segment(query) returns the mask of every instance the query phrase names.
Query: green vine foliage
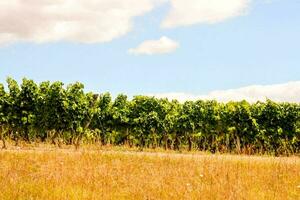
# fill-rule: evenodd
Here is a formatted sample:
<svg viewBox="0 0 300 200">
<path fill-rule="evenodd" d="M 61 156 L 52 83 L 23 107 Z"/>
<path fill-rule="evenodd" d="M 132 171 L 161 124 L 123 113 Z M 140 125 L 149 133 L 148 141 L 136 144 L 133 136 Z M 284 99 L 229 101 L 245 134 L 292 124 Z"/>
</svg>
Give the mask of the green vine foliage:
<svg viewBox="0 0 300 200">
<path fill-rule="evenodd" d="M 21 140 L 28 142 L 45 142 L 50 141 L 56 144 L 73 144 L 78 148 L 81 143 L 92 143 L 136 146 L 142 148 L 160 148 L 180 150 L 184 149 L 217 152 L 245 153 L 249 154 L 262 153 L 268 153 L 278 155 L 283 154 L 287 155 L 300 153 L 300 103 L 277 103 L 269 100 L 252 104 L 245 101 L 223 103 L 215 101 L 189 101 L 181 103 L 175 100 L 159 99 L 147 96 L 136 96 L 130 99 L 122 93 L 113 99 L 109 93 L 95 94 L 85 91 L 82 83 L 77 82 L 66 86 L 61 82 L 52 82 L 47 81 L 37 84 L 31 80 L 24 78 L 20 85 L 13 78 L 7 78 L 7 85 L 0 84 L 0 138 L 6 148 L 5 140 L 10 139 L 17 143 Z"/>
</svg>

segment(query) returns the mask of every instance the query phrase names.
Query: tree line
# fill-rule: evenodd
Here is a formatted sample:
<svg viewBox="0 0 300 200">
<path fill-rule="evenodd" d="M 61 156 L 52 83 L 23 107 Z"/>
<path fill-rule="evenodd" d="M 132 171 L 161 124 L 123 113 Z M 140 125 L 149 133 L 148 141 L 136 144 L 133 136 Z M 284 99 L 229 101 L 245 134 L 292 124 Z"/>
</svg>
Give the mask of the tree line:
<svg viewBox="0 0 300 200">
<path fill-rule="evenodd" d="M 0 84 L 0 138 L 3 142 L 3 147 L 6 148 L 7 139 L 13 141 L 18 145 L 19 141 L 34 142 L 45 142 L 49 141 L 59 146 L 63 144 L 73 144 L 78 148 L 81 143 L 92 143 L 135 146 L 141 148 L 161 148 L 178 150 L 183 149 L 191 150 L 195 149 L 203 151 L 245 153 L 252 154 L 256 153 L 297 154 L 300 150 L 300 103 L 276 103 L 270 100 L 251 104 L 246 101 L 222 103 L 212 100 L 187 101 L 183 103 L 173 100 L 162 99 L 146 96 L 136 96 L 130 99 L 122 93 L 113 100 L 109 93 L 97 94 L 85 92 L 83 84 L 78 82 L 66 86 L 61 82 L 52 82 L 46 81 L 38 84 L 31 80 L 24 78 L 21 84 L 11 78 L 7 78 L 7 85 Z"/>
</svg>

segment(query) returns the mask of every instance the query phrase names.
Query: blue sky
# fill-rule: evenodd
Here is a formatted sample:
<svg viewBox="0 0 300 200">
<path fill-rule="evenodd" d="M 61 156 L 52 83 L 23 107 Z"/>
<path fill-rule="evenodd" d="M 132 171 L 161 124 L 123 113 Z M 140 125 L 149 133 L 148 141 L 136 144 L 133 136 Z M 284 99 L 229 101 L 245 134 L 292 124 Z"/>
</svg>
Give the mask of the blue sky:
<svg viewBox="0 0 300 200">
<path fill-rule="evenodd" d="M 170 3 L 163 3 L 138 17 L 132 17 L 133 26 L 131 31 L 105 42 L 67 42 L 67 39 L 40 43 L 31 38 L 16 41 L 0 46 L 0 81 L 4 82 L 8 75 L 20 81 L 23 76 L 39 82 L 45 80 L 58 80 L 68 83 L 79 81 L 85 84 L 87 90 L 97 92 L 109 91 L 113 94 L 124 93 L 129 95 L 146 94 L 186 93 L 195 95 L 206 94 L 212 91 L 234 89 L 254 85 L 268 85 L 281 84 L 300 81 L 300 1 L 294 0 L 275 0 L 271 1 L 253 0 L 248 3 L 245 13 L 215 23 L 195 23 L 191 25 L 168 28 L 162 28 L 161 24 L 171 7 Z M 179 44 L 173 52 L 150 55 L 135 55 L 128 53 L 128 49 L 133 48 L 148 40 L 157 40 L 164 36 Z M 0 28 L 0 34 L 6 30 Z"/>
</svg>

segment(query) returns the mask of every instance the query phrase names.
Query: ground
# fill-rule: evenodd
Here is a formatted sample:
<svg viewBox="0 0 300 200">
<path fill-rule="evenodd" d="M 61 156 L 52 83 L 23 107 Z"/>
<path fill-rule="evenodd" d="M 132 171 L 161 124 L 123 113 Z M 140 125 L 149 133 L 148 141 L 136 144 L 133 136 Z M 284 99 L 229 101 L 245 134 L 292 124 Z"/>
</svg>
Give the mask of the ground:
<svg viewBox="0 0 300 200">
<path fill-rule="evenodd" d="M 7 150 L 0 150 L 0 200 L 21 199 L 65 200 L 80 199 L 189 199 L 276 199 L 300 199 L 300 157 L 292 157 L 246 156 L 240 155 L 214 155 L 203 153 L 150 152 L 141 152 L 124 148 L 94 148 L 82 147 L 79 151 L 70 148 L 62 149 L 50 147 L 18 148 L 11 148 Z"/>
</svg>

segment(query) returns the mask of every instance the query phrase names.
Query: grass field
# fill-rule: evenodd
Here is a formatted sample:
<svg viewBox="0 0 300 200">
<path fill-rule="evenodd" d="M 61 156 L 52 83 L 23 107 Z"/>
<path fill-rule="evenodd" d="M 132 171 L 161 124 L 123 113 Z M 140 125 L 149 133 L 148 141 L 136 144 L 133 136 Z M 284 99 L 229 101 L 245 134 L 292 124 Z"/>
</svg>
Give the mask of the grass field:
<svg viewBox="0 0 300 200">
<path fill-rule="evenodd" d="M 45 147 L 36 149 L 12 149 L 0 151 L 0 200 L 18 199 L 22 200 L 41 199 L 45 200 L 100 199 L 220 199 L 279 199 L 300 199 L 300 158 L 295 157 L 285 158 L 227 155 L 210 155 L 201 153 L 183 154 L 172 152 L 139 152 L 114 149 L 106 150 L 93 150 L 86 148 L 77 151 L 70 149 L 57 149 Z"/>
</svg>

